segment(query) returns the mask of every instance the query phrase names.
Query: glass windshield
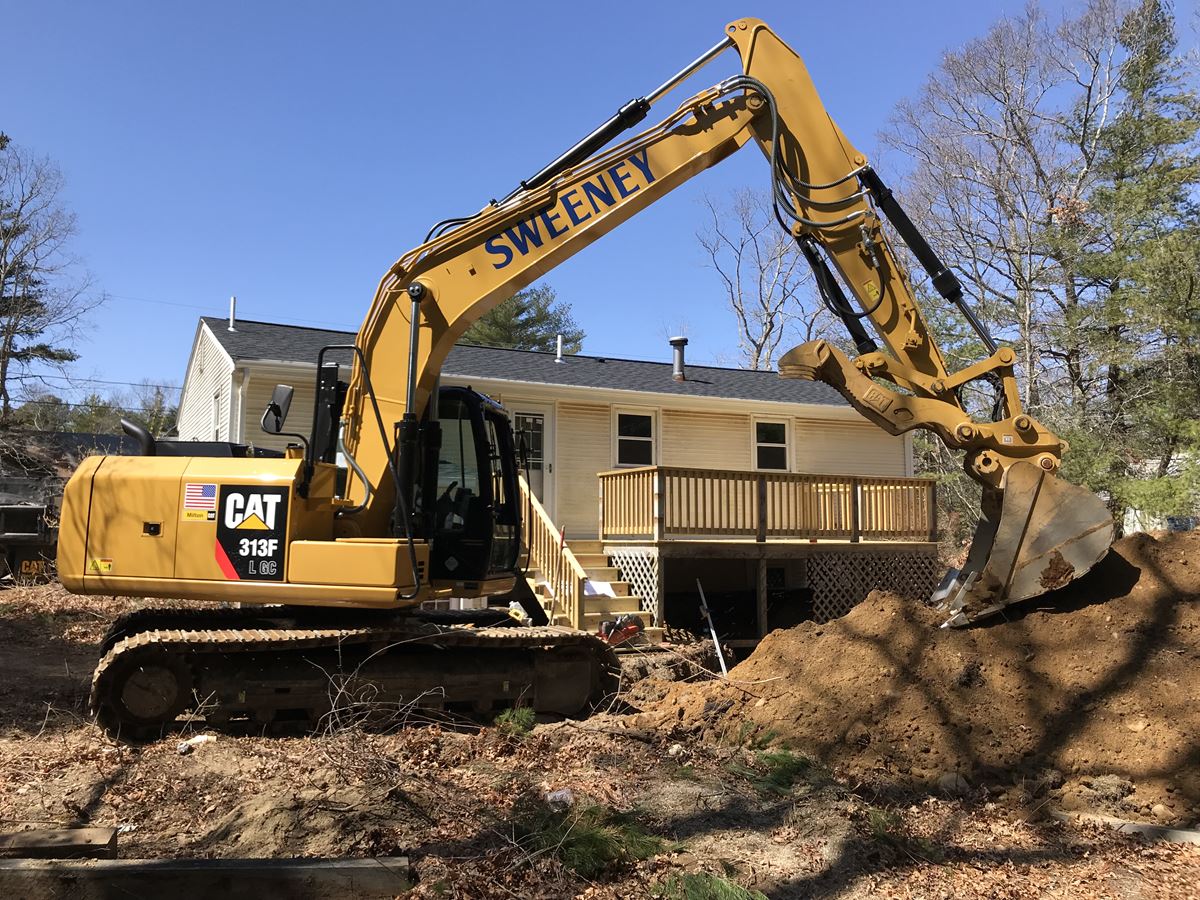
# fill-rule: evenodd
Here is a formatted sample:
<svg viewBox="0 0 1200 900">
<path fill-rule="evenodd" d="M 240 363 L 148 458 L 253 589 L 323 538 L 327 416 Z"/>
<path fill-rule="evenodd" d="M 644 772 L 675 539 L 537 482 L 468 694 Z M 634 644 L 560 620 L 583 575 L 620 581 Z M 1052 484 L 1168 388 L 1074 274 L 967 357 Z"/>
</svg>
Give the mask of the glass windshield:
<svg viewBox="0 0 1200 900">
<path fill-rule="evenodd" d="M 474 441 L 470 408 L 458 395 L 443 395 L 439 407 L 439 415 L 442 432 L 442 441 L 439 455 L 436 494 L 436 528 L 442 531 L 461 531 L 465 529 L 472 500 L 482 494 L 478 458 Z"/>
</svg>

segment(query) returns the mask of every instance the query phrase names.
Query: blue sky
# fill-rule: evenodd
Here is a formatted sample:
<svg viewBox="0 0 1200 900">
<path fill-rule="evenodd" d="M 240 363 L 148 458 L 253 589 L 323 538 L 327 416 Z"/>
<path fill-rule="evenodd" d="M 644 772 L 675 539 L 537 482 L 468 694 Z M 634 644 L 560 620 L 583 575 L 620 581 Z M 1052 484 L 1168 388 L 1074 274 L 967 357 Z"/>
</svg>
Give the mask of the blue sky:
<svg viewBox="0 0 1200 900">
<path fill-rule="evenodd" d="M 853 141 L 870 154 L 895 102 L 916 92 L 944 49 L 959 46 L 1025 0 L 827 3 L 760 0 L 755 8 L 703 0 L 686 4 L 225 2 L 181 3 L 0 0 L 7 88 L 0 99 L 0 128 L 17 142 L 56 161 L 67 177 L 66 203 L 79 217 L 75 251 L 109 300 L 90 317 L 75 375 L 104 381 L 180 381 L 199 314 L 224 315 L 234 293 L 241 317 L 356 330 L 382 272 L 441 218 L 475 211 L 551 159 L 630 99 L 650 90 L 721 38 L 725 22 L 747 13 L 763 18 L 804 57 L 830 111 Z M 707 268 L 695 237 L 705 191 L 719 197 L 740 186 L 766 187 L 767 171 L 760 154 L 750 149 L 704 174 L 557 269 L 547 278 L 587 332 L 585 353 L 668 360 L 667 333 L 686 324 L 696 362 L 735 358 L 736 336 L 716 275 Z M 653 122 L 683 97 L 735 71 L 736 55 L 728 52 L 651 112 Z M 1181 32 L 1196 20 L 1193 5 L 1178 4 Z"/>
</svg>

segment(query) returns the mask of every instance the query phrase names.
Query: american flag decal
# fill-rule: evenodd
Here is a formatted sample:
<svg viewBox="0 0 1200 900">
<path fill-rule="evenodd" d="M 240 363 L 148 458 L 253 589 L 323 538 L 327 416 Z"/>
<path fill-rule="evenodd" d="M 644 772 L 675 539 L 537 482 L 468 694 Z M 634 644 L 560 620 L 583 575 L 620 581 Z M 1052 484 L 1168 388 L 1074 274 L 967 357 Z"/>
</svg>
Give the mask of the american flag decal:
<svg viewBox="0 0 1200 900">
<path fill-rule="evenodd" d="M 216 485 L 211 483 L 200 484 L 196 483 L 186 483 L 183 508 L 187 509 L 216 511 Z"/>
</svg>

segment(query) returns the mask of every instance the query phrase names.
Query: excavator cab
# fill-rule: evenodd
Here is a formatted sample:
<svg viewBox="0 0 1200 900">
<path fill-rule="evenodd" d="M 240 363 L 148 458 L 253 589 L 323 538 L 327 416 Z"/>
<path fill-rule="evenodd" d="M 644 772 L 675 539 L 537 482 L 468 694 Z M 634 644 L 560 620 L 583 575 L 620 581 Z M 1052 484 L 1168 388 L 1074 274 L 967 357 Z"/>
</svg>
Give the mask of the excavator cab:
<svg viewBox="0 0 1200 900">
<path fill-rule="evenodd" d="M 431 546 L 430 581 L 458 585 L 511 575 L 515 571 L 520 547 L 520 511 L 514 442 L 509 417 L 501 405 L 468 388 L 442 387 L 439 392 L 436 420 L 427 413 L 420 432 L 419 465 L 415 480 L 413 518 Z"/>
<path fill-rule="evenodd" d="M 424 542 L 429 546 L 430 564 L 427 580 L 432 589 L 452 589 L 458 597 L 507 590 L 516 572 L 520 549 L 520 510 L 516 453 L 509 415 L 501 405 L 468 387 L 439 386 L 436 401 L 429 402 L 420 421 L 413 415 L 396 424 L 391 470 L 397 486 L 391 538 Z M 339 379 L 339 365 L 326 354 L 349 348 L 332 345 L 320 351 L 312 435 L 305 452 L 311 467 L 320 462 L 357 466 L 343 444 L 341 429 L 347 384 Z M 264 428 L 282 434 L 282 396 L 271 401 L 264 416 Z"/>
</svg>

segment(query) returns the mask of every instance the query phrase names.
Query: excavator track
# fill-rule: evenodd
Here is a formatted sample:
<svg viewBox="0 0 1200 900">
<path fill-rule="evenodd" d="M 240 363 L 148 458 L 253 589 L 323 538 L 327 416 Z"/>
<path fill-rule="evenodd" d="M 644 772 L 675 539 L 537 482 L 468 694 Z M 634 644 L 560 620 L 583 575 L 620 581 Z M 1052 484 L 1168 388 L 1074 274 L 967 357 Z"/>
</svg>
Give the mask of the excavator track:
<svg viewBox="0 0 1200 900">
<path fill-rule="evenodd" d="M 407 615 L 349 617 L 346 610 L 295 611 L 286 608 L 158 609 L 137 611 L 115 622 L 102 645 L 102 657 L 92 678 L 90 709 L 108 733 L 124 740 L 146 740 L 170 730 L 181 717 L 202 718 L 206 727 L 256 731 L 315 731 L 353 724 L 397 725 L 418 709 L 484 714 L 494 709 L 525 705 L 540 713 L 568 716 L 578 714 L 616 689 L 618 664 L 610 646 L 592 635 L 559 627 L 442 624 Z"/>
</svg>

